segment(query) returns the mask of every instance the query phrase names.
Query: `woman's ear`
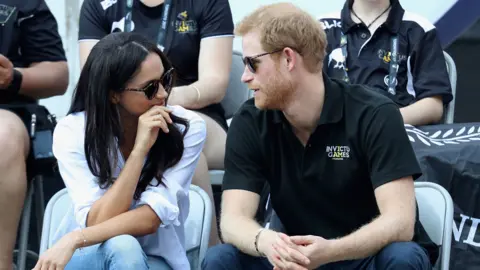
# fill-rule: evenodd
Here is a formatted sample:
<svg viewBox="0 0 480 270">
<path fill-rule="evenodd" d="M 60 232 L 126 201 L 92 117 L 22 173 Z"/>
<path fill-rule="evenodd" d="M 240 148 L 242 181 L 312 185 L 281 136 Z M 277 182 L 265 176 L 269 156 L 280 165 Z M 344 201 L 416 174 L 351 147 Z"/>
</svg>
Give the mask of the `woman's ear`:
<svg viewBox="0 0 480 270">
<path fill-rule="evenodd" d="M 110 99 L 113 104 L 118 104 L 120 101 L 120 94 L 113 91 L 109 92 L 111 93 L 110 95 Z"/>
</svg>

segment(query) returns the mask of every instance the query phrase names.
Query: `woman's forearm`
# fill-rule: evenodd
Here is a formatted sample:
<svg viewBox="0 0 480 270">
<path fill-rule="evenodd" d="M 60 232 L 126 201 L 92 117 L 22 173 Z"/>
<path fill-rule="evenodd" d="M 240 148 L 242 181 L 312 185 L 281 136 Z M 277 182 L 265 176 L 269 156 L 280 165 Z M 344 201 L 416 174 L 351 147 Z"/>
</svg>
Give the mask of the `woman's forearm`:
<svg viewBox="0 0 480 270">
<path fill-rule="evenodd" d="M 72 232 L 71 235 L 75 240 L 75 248 L 93 245 L 104 242 L 116 236 L 123 235 L 131 235 L 137 237 L 148 235 L 156 232 L 161 223 L 161 222 L 157 215 L 150 206 L 144 204 L 143 206 L 126 212 L 107 220 L 79 231 Z"/>
<path fill-rule="evenodd" d="M 126 163 L 119 176 L 105 194 L 93 204 L 87 217 L 86 226 L 92 226 L 101 223 L 112 218 L 128 211 L 131 205 L 132 201 L 140 176 L 144 161 L 145 155 L 132 151 Z"/>
</svg>

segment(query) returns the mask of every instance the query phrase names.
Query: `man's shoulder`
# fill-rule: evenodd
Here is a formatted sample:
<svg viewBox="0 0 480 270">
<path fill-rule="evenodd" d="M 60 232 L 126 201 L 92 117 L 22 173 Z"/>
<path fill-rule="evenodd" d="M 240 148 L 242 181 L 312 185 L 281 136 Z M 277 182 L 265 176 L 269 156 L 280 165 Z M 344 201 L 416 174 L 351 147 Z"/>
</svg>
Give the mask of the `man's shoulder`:
<svg viewBox="0 0 480 270">
<path fill-rule="evenodd" d="M 236 130 L 242 129 L 243 130 L 249 130 L 250 132 L 254 132 L 258 134 L 265 134 L 270 130 L 276 119 L 279 120 L 278 115 L 279 111 L 274 110 L 270 110 L 260 109 L 255 106 L 254 97 L 244 102 L 244 103 L 235 114 L 232 121 L 231 127 Z"/>
</svg>

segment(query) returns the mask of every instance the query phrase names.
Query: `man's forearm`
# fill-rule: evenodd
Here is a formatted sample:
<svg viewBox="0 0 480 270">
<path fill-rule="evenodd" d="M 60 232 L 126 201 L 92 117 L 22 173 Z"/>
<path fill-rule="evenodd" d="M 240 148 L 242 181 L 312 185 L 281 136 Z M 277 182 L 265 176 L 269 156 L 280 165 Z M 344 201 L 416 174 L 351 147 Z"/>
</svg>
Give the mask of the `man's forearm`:
<svg viewBox="0 0 480 270">
<path fill-rule="evenodd" d="M 331 255 L 332 261 L 337 261 L 361 259 L 375 254 L 387 245 L 394 242 L 411 241 L 414 229 L 407 221 L 399 219 L 394 219 L 380 216 L 367 225 L 365 225 L 356 231 L 342 238 L 331 240 Z"/>
<path fill-rule="evenodd" d="M 225 242 L 233 245 L 245 253 L 255 256 L 259 255 L 256 250 L 255 245 L 255 238 L 258 232 L 262 227 L 254 220 L 243 217 L 234 216 L 222 215 L 221 221 L 221 225 L 222 237 Z M 261 233 L 268 233 L 266 230 Z"/>
<path fill-rule="evenodd" d="M 36 99 L 46 98 L 58 95 L 63 95 L 68 87 L 69 79 L 68 64 L 64 61 L 61 62 L 45 62 L 35 63 L 27 68 L 15 68 L 22 73 L 22 82 L 20 90 L 20 94 Z"/>
<path fill-rule="evenodd" d="M 441 97 L 429 97 L 420 100 L 408 106 L 401 108 L 400 111 L 402 115 L 405 124 L 409 124 L 414 126 L 418 126 L 436 123 L 440 121 L 443 115 L 443 105 Z"/>
<path fill-rule="evenodd" d="M 84 239 L 86 241 L 87 246 L 98 244 L 116 236 L 123 235 L 131 235 L 137 237 L 144 236 L 156 232 L 160 223 L 157 214 L 147 205 L 143 205 L 143 206 L 121 214 L 103 222 L 90 227 L 88 227 L 82 230 L 83 235 L 78 233 L 76 248 L 83 247 Z"/>
</svg>

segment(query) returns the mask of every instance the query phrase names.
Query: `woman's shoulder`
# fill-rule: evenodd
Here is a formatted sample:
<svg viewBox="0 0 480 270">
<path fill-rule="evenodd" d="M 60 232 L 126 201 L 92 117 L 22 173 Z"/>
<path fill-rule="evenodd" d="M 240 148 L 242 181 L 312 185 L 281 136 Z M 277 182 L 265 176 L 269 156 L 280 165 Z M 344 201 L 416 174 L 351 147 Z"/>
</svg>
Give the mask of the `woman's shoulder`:
<svg viewBox="0 0 480 270">
<path fill-rule="evenodd" d="M 205 123 L 204 122 L 204 121 L 196 112 L 177 105 L 173 105 L 173 106 L 168 105 L 167 107 L 171 109 L 173 114 L 186 120 L 191 124 L 195 122 Z"/>
<path fill-rule="evenodd" d="M 177 105 L 172 105 L 174 106 L 166 106 L 172 110 L 172 114 L 176 116 L 184 119 L 188 121 L 189 125 L 189 131 L 199 130 L 202 131 L 206 130 L 206 124 L 204 120 L 194 111 L 187 109 Z"/>
<path fill-rule="evenodd" d="M 63 132 L 61 133 L 68 132 L 74 134 L 83 134 L 83 132 L 85 128 L 85 114 L 82 110 L 82 112 L 71 113 L 58 120 L 55 130 L 55 132 Z"/>
</svg>

